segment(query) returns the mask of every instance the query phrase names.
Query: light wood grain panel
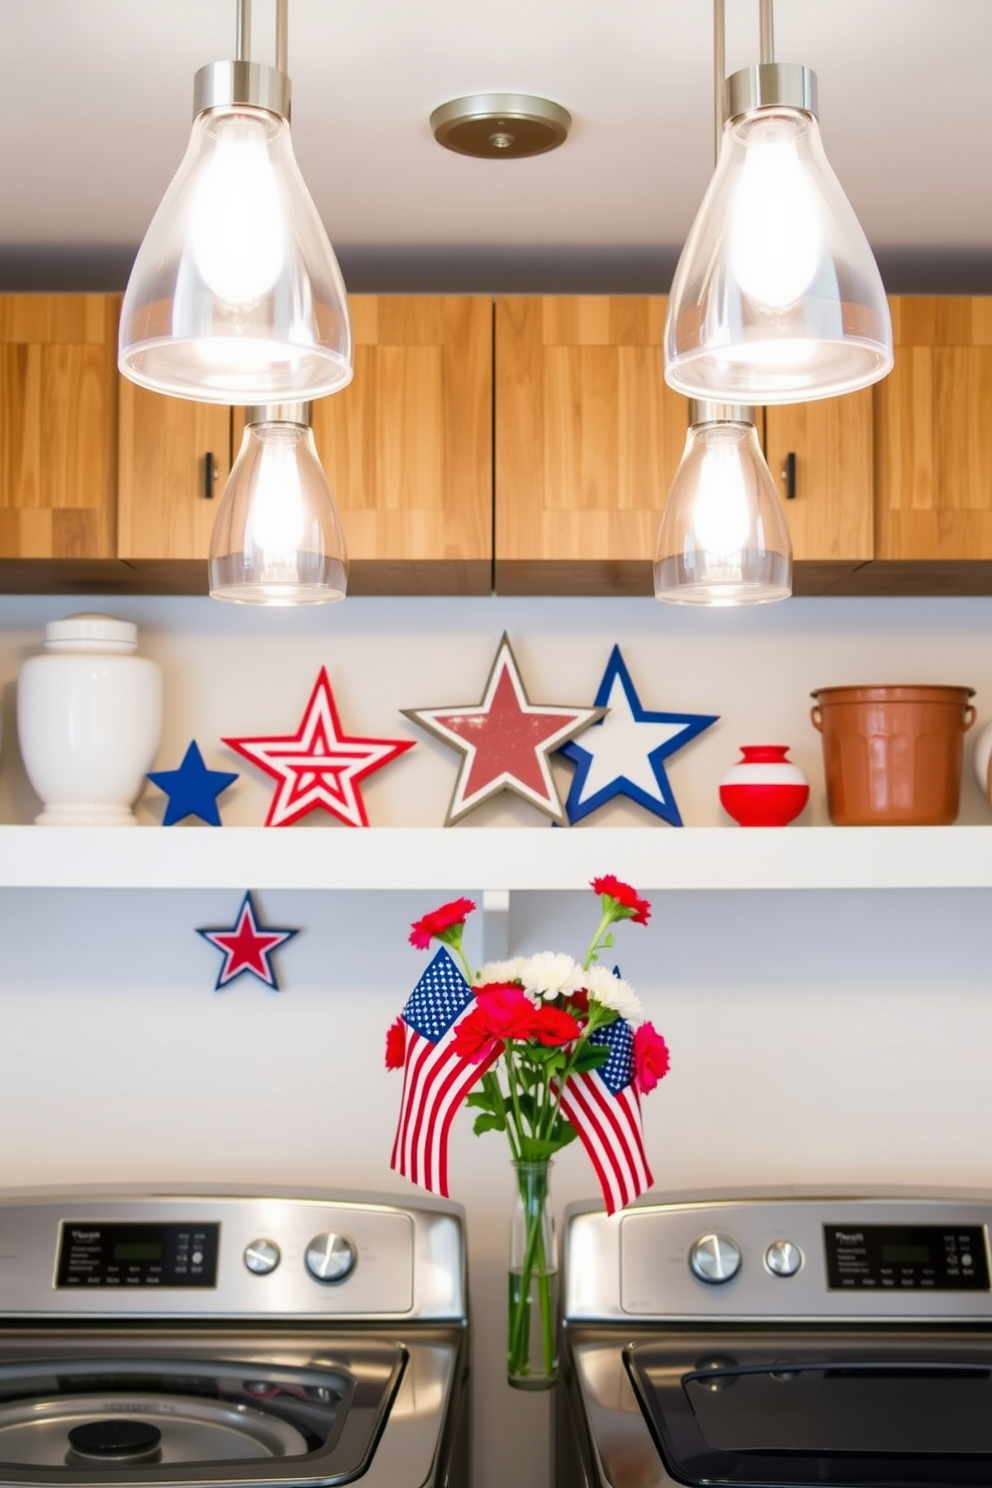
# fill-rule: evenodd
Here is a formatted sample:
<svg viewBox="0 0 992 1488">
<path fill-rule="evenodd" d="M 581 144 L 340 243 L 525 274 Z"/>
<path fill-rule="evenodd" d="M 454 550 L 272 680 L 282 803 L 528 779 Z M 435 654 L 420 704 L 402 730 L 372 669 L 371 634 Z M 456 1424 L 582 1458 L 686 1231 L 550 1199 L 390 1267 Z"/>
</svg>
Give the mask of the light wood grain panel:
<svg viewBox="0 0 992 1488">
<path fill-rule="evenodd" d="M 574 593 L 616 592 L 616 574 L 638 572 L 628 565 L 643 565 L 649 581 L 659 515 L 682 455 L 687 429 L 687 402 L 665 386 L 661 353 L 666 305 L 663 297 L 503 297 L 496 302 L 496 528 L 497 590 L 532 593 L 543 571 L 558 593 L 569 570 Z"/>
<path fill-rule="evenodd" d="M 0 510 L 5 514 L 0 529 L 0 557 L 104 559 L 114 556 L 116 519 L 117 422 L 116 330 L 121 297 L 112 295 L 0 295 Z"/>
<path fill-rule="evenodd" d="M 229 408 L 158 395 L 120 378 L 119 557 L 129 560 L 207 560 L 217 507 L 231 466 L 231 416 Z M 208 452 L 214 457 L 216 474 L 212 499 L 205 496 L 204 461 Z"/>
<path fill-rule="evenodd" d="M 457 569 L 456 584 L 471 574 L 472 592 L 487 592 L 491 586 L 492 535 L 492 303 L 483 296 L 355 296 L 350 300 L 355 351 L 355 378 L 348 388 L 314 405 L 314 432 L 317 449 L 340 507 L 350 559 L 368 577 L 370 565 L 380 564 L 392 587 L 402 564 L 442 561 Z"/>
<path fill-rule="evenodd" d="M 874 389 L 875 432 L 876 552 L 882 560 L 958 561 L 992 559 L 992 300 L 967 297 L 901 297 L 892 301 L 896 352 L 894 372 Z"/>
<path fill-rule="evenodd" d="M 783 500 L 795 561 L 868 561 L 873 555 L 873 402 L 870 388 L 847 396 L 806 403 L 771 407 L 765 410 L 765 450 L 769 469 L 783 499 L 786 493 L 784 470 L 789 452 L 796 454 L 795 498 Z"/>
</svg>

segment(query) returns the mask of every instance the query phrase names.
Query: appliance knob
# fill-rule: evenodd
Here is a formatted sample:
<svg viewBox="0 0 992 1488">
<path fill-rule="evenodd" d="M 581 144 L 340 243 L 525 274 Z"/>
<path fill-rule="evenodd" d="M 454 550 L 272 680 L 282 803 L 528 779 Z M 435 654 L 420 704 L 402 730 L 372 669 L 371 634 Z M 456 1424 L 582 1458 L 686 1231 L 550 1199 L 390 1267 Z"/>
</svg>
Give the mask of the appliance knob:
<svg viewBox="0 0 992 1488">
<path fill-rule="evenodd" d="M 274 1271 L 279 1264 L 281 1257 L 281 1253 L 278 1246 L 273 1242 L 267 1239 L 259 1238 L 250 1243 L 245 1250 L 243 1258 L 246 1268 L 255 1275 L 266 1275 Z"/>
<path fill-rule="evenodd" d="M 742 1257 L 739 1246 L 731 1237 L 717 1233 L 708 1233 L 697 1239 L 690 1248 L 689 1263 L 693 1274 L 702 1282 L 713 1285 L 725 1283 L 733 1278 L 740 1269 Z"/>
<path fill-rule="evenodd" d="M 324 1232 L 316 1236 L 310 1241 L 305 1254 L 306 1269 L 314 1279 L 323 1283 L 335 1283 L 344 1280 L 354 1269 L 357 1257 L 354 1245 L 347 1237 L 335 1232 Z"/>
<path fill-rule="evenodd" d="M 799 1247 L 789 1240 L 777 1240 L 769 1245 L 765 1254 L 765 1265 L 774 1276 L 789 1277 L 797 1273 L 802 1264 L 803 1256 Z"/>
</svg>

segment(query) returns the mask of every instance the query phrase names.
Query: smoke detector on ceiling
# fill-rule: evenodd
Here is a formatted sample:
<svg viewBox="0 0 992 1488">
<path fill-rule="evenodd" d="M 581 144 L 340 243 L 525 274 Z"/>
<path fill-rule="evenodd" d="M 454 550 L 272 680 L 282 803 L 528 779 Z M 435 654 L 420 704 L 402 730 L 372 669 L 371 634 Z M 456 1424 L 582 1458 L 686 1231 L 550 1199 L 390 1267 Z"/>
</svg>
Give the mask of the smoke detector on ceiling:
<svg viewBox="0 0 992 1488">
<path fill-rule="evenodd" d="M 431 114 L 430 125 L 436 139 L 441 145 L 458 153 L 479 158 L 518 159 L 550 151 L 565 142 L 572 120 L 567 110 L 552 101 L 532 95 L 509 93 L 488 93 L 464 96 L 439 106 Z"/>
</svg>

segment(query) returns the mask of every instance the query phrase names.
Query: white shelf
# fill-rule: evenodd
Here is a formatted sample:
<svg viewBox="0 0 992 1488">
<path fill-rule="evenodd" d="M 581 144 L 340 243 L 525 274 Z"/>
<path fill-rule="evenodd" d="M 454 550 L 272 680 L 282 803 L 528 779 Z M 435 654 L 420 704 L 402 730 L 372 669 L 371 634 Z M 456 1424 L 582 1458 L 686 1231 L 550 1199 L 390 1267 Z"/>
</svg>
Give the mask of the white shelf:
<svg viewBox="0 0 992 1488">
<path fill-rule="evenodd" d="M 726 828 L 562 829 L 542 828 L 447 829 L 251 828 L 56 828 L 0 826 L 0 887 L 181 889 L 186 888 L 394 890 L 477 893 L 507 890 L 584 890 L 592 877 L 611 872 L 643 892 L 671 889 L 693 890 L 919 888 L 992 888 L 992 827 L 918 828 Z"/>
</svg>

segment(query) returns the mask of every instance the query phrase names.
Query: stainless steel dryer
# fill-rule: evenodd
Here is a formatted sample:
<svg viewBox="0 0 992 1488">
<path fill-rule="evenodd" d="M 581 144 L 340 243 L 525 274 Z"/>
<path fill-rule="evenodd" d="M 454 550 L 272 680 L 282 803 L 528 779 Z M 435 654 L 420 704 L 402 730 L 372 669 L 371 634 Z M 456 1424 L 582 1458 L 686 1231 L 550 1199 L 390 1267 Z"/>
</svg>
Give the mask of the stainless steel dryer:
<svg viewBox="0 0 992 1488">
<path fill-rule="evenodd" d="M 345 1195 L 79 1192 L 0 1196 L 0 1484 L 62 1488 L 68 1484 L 217 1488 L 334 1484 L 360 1480 L 363 1488 L 468 1488 L 468 1349 L 463 1221 L 456 1205 Z"/>
<path fill-rule="evenodd" d="M 563 1365 L 556 1420 L 556 1475 L 559 1488 L 666 1488 L 670 1485 L 734 1484 L 744 1488 L 804 1488 L 826 1484 L 860 1488 L 934 1488 L 992 1484 L 992 1292 L 990 1288 L 992 1195 L 853 1194 L 849 1192 L 715 1198 L 692 1196 L 635 1206 L 610 1220 L 590 1206 L 571 1206 L 565 1215 Z"/>
</svg>

